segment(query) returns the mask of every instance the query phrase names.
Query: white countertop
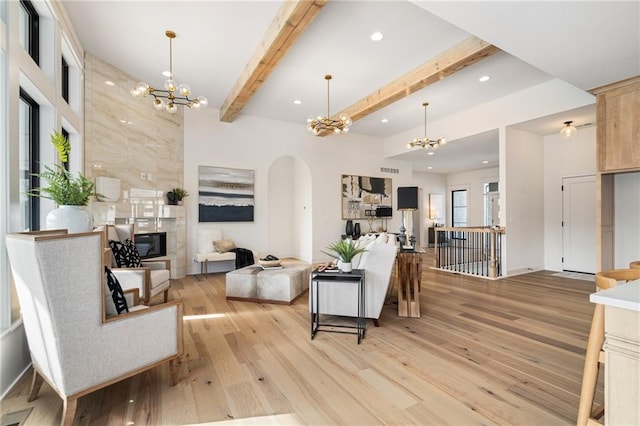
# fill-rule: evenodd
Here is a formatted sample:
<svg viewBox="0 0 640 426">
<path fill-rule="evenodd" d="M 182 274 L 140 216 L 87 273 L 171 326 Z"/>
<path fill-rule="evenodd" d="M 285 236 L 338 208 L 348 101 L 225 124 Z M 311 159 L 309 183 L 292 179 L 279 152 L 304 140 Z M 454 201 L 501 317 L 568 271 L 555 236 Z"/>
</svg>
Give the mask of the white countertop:
<svg viewBox="0 0 640 426">
<path fill-rule="evenodd" d="M 621 284 L 615 287 L 595 293 L 590 294 L 590 300 L 591 302 L 624 309 L 640 312 L 640 280 L 636 280 L 625 284 Z"/>
</svg>

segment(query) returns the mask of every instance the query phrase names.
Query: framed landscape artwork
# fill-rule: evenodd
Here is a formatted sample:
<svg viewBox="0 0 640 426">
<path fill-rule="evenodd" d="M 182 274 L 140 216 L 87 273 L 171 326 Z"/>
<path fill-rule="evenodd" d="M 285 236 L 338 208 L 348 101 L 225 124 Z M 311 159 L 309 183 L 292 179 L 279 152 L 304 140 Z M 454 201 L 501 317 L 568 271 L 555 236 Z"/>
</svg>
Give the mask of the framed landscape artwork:
<svg viewBox="0 0 640 426">
<path fill-rule="evenodd" d="M 352 175 L 341 175 L 341 182 L 342 212 L 342 219 L 367 219 L 366 210 L 373 210 L 380 206 L 392 207 L 392 178 L 385 178 L 371 177 Z"/>
<path fill-rule="evenodd" d="M 250 170 L 205 166 L 199 166 L 198 175 L 198 192 L 199 222 L 252 222 L 254 218 L 254 171 Z"/>
</svg>

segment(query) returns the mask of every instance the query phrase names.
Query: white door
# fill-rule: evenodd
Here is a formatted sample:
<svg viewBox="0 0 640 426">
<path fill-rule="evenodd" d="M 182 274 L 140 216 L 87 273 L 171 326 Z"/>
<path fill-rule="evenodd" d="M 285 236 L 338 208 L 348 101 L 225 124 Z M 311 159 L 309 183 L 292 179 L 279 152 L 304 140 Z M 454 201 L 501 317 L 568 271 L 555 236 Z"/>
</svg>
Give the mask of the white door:
<svg viewBox="0 0 640 426">
<path fill-rule="evenodd" d="M 588 176 L 563 178 L 563 207 L 562 218 L 563 224 L 562 228 L 563 252 L 563 270 L 587 273 L 595 273 L 596 263 L 596 202 L 595 175 Z"/>
</svg>

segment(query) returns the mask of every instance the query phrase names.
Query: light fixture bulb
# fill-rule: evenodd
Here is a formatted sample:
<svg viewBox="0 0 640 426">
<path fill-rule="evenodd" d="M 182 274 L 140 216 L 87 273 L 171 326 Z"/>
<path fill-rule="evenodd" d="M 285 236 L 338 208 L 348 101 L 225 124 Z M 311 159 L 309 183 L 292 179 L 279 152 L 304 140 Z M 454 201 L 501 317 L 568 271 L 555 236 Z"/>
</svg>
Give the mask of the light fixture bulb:
<svg viewBox="0 0 640 426">
<path fill-rule="evenodd" d="M 572 125 L 573 121 L 567 121 L 563 123 L 565 126 L 560 130 L 560 134 L 566 139 L 570 139 L 571 138 L 577 133 L 577 128 Z"/>
<path fill-rule="evenodd" d="M 196 98 L 197 102 L 201 105 L 202 108 L 206 108 L 208 105 L 208 100 L 207 98 L 203 96 L 200 96 Z"/>
<path fill-rule="evenodd" d="M 153 103 L 155 109 L 159 111 L 163 110 L 165 106 L 165 103 L 163 99 L 157 98 L 156 98 Z"/>
<path fill-rule="evenodd" d="M 166 111 L 172 114 L 176 113 L 177 111 L 177 107 L 175 103 L 173 102 L 169 102 L 166 106 Z"/>
<path fill-rule="evenodd" d="M 191 89 L 189 85 L 185 84 L 180 84 L 178 88 L 178 92 L 183 96 L 188 97 L 191 93 Z"/>
</svg>

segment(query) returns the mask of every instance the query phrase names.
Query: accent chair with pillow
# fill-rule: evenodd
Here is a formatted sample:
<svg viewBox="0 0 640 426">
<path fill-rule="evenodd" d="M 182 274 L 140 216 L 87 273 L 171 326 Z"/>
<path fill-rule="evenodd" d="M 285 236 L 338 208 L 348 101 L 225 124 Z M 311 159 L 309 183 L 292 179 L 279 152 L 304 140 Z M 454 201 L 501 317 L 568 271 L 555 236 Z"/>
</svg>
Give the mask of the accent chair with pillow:
<svg viewBox="0 0 640 426">
<path fill-rule="evenodd" d="M 373 320 L 375 326 L 380 326 L 378 322 L 391 281 L 391 277 L 397 253 L 397 248 L 394 235 L 383 233 L 377 237 L 372 235 L 363 236 L 359 239 L 360 245 L 368 249 L 360 256 L 355 258 L 352 262 L 354 269 L 365 269 L 365 317 Z M 349 282 L 331 281 L 330 285 L 323 285 L 319 286 L 320 314 L 342 316 L 357 317 L 357 286 Z M 315 291 L 315 282 L 310 282 L 310 291 Z"/>
<path fill-rule="evenodd" d="M 135 239 L 134 226 L 129 224 L 114 224 L 94 226 L 94 232 L 104 232 L 107 243 L 106 247 L 110 248 L 113 254 L 109 267 L 120 283 L 124 290 L 138 288 L 141 303 L 148 305 L 154 297 L 162 293 L 164 294 L 164 302 L 168 302 L 168 295 L 171 284 L 171 265 L 169 259 L 149 259 L 141 260 L 135 245 Z"/>
<path fill-rule="evenodd" d="M 47 231 L 6 235 L 6 247 L 20 307 L 34 372 L 28 401 L 36 399 L 44 379 L 63 400 L 61 424 L 72 425 L 78 398 L 117 382 L 169 362 L 171 385 L 177 382 L 178 365 L 183 351 L 183 305 L 179 302 L 171 302 L 150 307 L 133 305 L 134 301 L 123 301 L 127 291 L 118 290 L 115 281 L 107 291 L 105 261 L 106 257 L 104 234 L 95 232 L 70 234 Z M 110 307 L 123 313 L 107 314 Z"/>
</svg>

